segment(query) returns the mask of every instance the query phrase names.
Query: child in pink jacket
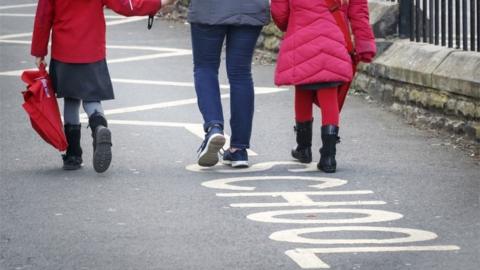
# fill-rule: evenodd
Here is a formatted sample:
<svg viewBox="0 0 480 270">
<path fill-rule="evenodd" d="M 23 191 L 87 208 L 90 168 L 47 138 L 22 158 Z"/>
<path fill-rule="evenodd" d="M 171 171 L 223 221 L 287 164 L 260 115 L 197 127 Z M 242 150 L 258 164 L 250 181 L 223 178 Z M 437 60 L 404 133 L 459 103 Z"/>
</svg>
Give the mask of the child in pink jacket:
<svg viewBox="0 0 480 270">
<path fill-rule="evenodd" d="M 312 125 L 313 121 L 312 110 L 313 103 L 319 104 L 322 115 L 322 123 L 321 134 L 323 146 L 320 150 L 321 157 L 317 167 L 324 172 L 331 173 L 336 172 L 336 144 L 338 140 L 339 120 L 339 105 L 338 96 L 340 87 L 351 82 L 353 77 L 353 61 L 370 62 L 376 53 L 376 47 L 373 32 L 369 22 L 369 14 L 367 0 L 272 0 L 271 9 L 273 18 L 277 26 L 286 33 L 282 42 L 278 59 L 275 76 L 275 84 L 280 85 L 295 85 L 295 112 L 296 126 L 295 126 L 297 146 L 292 152 L 293 157 L 303 163 L 310 163 L 312 159 L 311 147 L 312 139 Z M 349 25 L 353 33 L 354 39 L 355 57 L 348 51 L 345 37 L 333 14 L 332 3 L 337 5 L 345 22 Z"/>
</svg>

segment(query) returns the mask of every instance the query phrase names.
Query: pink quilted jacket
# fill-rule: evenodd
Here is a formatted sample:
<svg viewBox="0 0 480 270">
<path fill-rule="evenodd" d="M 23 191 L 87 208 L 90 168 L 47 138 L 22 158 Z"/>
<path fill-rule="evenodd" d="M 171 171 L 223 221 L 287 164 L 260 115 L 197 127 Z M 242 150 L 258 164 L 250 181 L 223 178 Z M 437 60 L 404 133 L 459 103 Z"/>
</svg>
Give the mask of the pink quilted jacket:
<svg viewBox="0 0 480 270">
<path fill-rule="evenodd" d="M 275 81 L 276 85 L 295 85 L 326 82 L 351 82 L 353 75 L 352 60 L 346 48 L 344 36 L 329 9 L 325 0 L 272 0 L 271 9 L 273 18 L 277 26 L 286 33 L 282 42 L 276 68 Z M 350 0 L 348 5 L 343 5 L 341 9 L 350 24 L 354 36 L 355 48 L 358 55 L 367 55 L 374 56 L 376 52 L 374 36 L 369 21 L 369 16 L 367 0 Z"/>
</svg>

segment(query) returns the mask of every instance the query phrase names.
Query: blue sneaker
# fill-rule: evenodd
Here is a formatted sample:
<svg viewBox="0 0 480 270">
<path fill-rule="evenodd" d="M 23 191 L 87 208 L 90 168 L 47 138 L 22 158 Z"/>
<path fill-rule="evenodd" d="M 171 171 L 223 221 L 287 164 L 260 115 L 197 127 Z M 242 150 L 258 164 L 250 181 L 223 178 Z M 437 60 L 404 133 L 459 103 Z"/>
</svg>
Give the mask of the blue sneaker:
<svg viewBox="0 0 480 270">
<path fill-rule="evenodd" d="M 235 152 L 231 152 L 229 148 L 228 151 L 227 149 L 223 154 L 223 163 L 227 165 L 231 165 L 234 168 L 245 168 L 249 167 L 248 158 L 248 154 L 246 149 L 236 150 Z"/>
<path fill-rule="evenodd" d="M 223 130 L 220 125 L 215 125 L 210 127 L 207 133 L 203 142 L 198 151 L 198 165 L 204 167 L 209 167 L 213 166 L 217 164 L 219 160 L 218 153 L 220 149 L 224 146 L 226 140 L 223 134 Z"/>
</svg>

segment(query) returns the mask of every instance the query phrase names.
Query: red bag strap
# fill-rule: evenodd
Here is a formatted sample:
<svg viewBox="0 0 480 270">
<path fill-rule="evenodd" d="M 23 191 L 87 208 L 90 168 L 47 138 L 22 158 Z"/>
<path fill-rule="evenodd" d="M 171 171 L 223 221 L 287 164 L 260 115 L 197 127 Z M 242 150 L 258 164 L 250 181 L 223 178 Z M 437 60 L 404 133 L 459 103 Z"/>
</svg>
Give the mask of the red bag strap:
<svg viewBox="0 0 480 270">
<path fill-rule="evenodd" d="M 336 0 L 325 0 L 337 24 L 344 35 L 347 47 L 348 52 L 353 56 L 354 52 L 354 46 L 352 41 L 349 27 L 346 21 L 345 22 L 345 18 L 340 11 L 341 4 Z"/>
<path fill-rule="evenodd" d="M 39 70 L 43 76 L 44 75 L 47 74 L 46 67 L 47 66 L 43 63 L 41 63 L 39 67 Z"/>
</svg>

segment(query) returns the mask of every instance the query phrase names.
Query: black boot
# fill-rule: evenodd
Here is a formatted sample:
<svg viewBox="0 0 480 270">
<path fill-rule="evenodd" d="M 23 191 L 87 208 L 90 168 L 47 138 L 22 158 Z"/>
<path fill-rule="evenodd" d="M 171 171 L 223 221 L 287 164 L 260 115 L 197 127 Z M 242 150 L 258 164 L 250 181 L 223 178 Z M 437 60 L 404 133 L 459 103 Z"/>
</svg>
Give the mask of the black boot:
<svg viewBox="0 0 480 270">
<path fill-rule="evenodd" d="M 336 162 L 335 158 L 336 152 L 336 144 L 339 139 L 338 135 L 339 129 L 337 126 L 331 125 L 325 125 L 327 126 L 322 126 L 321 133 L 322 142 L 323 144 L 320 150 L 321 157 L 319 162 L 317 165 L 318 169 L 323 171 L 327 173 L 334 173 L 336 170 Z"/>
<path fill-rule="evenodd" d="M 111 145 L 112 147 L 111 138 L 111 133 L 107 125 L 107 121 L 102 113 L 95 112 L 89 119 L 89 125 L 92 131 L 93 143 L 93 166 L 96 172 L 101 173 L 106 171 L 110 165 L 112 158 Z"/>
<path fill-rule="evenodd" d="M 82 150 L 80 145 L 81 133 L 81 125 L 75 125 L 65 124 L 64 129 L 68 145 L 67 149 L 66 154 L 62 155 L 63 161 L 63 170 L 76 170 L 81 168 L 82 164 Z"/>
<path fill-rule="evenodd" d="M 302 163 L 310 163 L 312 160 L 312 154 L 311 150 L 312 140 L 312 127 L 313 119 L 312 121 L 302 122 L 296 122 L 296 126 L 294 128 L 295 134 L 296 132 L 296 136 L 297 148 L 293 149 L 291 153 L 292 157 L 298 160 Z"/>
</svg>

